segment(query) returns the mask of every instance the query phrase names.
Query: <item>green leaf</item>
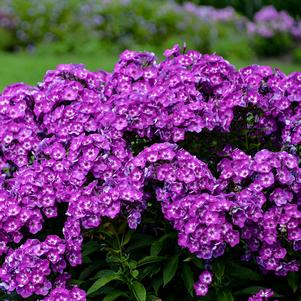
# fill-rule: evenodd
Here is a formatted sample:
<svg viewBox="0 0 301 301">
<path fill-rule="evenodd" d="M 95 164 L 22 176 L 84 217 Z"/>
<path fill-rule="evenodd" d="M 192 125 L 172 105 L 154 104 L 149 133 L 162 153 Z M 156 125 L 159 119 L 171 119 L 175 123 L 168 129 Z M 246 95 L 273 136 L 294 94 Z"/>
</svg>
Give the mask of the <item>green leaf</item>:
<svg viewBox="0 0 301 301">
<path fill-rule="evenodd" d="M 222 290 L 224 291 L 219 291 L 218 296 L 218 301 L 234 301 L 232 294 L 229 290 Z"/>
<path fill-rule="evenodd" d="M 164 286 L 172 280 L 176 273 L 178 265 L 179 258 L 178 254 L 173 256 L 172 256 L 165 266 L 163 270 L 163 284 Z"/>
<path fill-rule="evenodd" d="M 151 248 L 150 254 L 153 256 L 157 256 L 160 252 L 162 248 L 162 243 L 161 243 L 157 241 L 156 241 L 152 243 Z"/>
<path fill-rule="evenodd" d="M 137 261 L 133 260 L 129 260 L 128 263 L 128 264 L 130 268 L 131 269 L 135 269 L 137 266 Z"/>
<path fill-rule="evenodd" d="M 225 265 L 222 261 L 218 260 L 220 261 L 215 261 L 213 264 L 213 265 L 212 269 L 214 274 L 217 279 L 221 280 L 224 275 L 225 269 Z"/>
<path fill-rule="evenodd" d="M 184 284 L 187 290 L 192 297 L 193 295 L 193 290 L 194 280 L 193 273 L 189 265 L 187 264 L 183 264 L 183 267 L 181 276 L 184 282 Z"/>
<path fill-rule="evenodd" d="M 131 287 L 133 294 L 137 301 L 145 301 L 146 299 L 146 292 L 145 288 L 140 282 L 136 281 L 135 281 Z"/>
<path fill-rule="evenodd" d="M 158 292 L 159 288 L 163 285 L 163 281 L 162 276 L 158 276 L 158 277 L 153 278 L 152 283 L 153 288 L 156 294 L 158 294 Z"/>
<path fill-rule="evenodd" d="M 121 234 L 125 233 L 125 231 L 127 227 L 127 221 L 126 223 L 125 221 L 121 223 L 116 231 L 116 233 L 120 235 Z"/>
<path fill-rule="evenodd" d="M 83 280 L 90 276 L 92 272 L 100 268 L 105 262 L 104 260 L 99 260 L 95 262 L 92 263 L 94 264 L 89 265 L 81 272 L 79 276 L 79 280 Z"/>
<path fill-rule="evenodd" d="M 128 297 L 127 294 L 121 291 L 115 291 L 117 292 L 113 292 L 107 295 L 103 298 L 103 301 L 113 301 L 120 297 Z"/>
<path fill-rule="evenodd" d="M 86 282 L 83 280 L 72 279 L 71 281 L 70 279 L 71 284 L 74 284 L 79 286 L 84 283 Z"/>
<path fill-rule="evenodd" d="M 161 265 L 147 265 L 144 269 L 140 270 L 139 274 L 139 278 L 140 280 L 145 278 L 146 277 L 152 277 L 156 274 L 160 272 L 161 268 Z"/>
<path fill-rule="evenodd" d="M 242 290 L 235 292 L 234 295 L 250 295 L 255 294 L 262 289 L 264 289 L 264 287 L 260 286 L 252 286 L 247 288 L 246 288 Z"/>
<path fill-rule="evenodd" d="M 108 283 L 114 280 L 124 281 L 123 280 L 119 273 L 114 272 L 116 271 L 108 270 L 102 270 L 104 271 L 100 271 L 97 275 L 98 275 L 99 279 L 94 282 L 94 283 L 89 289 L 87 293 L 89 295 L 95 292 L 99 289 L 106 285 Z"/>
<path fill-rule="evenodd" d="M 131 270 L 131 275 L 135 278 L 137 278 L 139 274 L 139 271 L 137 270 L 133 270 L 132 272 Z"/>
<path fill-rule="evenodd" d="M 129 243 L 130 240 L 132 236 L 133 232 L 129 231 L 130 232 L 127 232 L 123 239 L 122 244 L 122 246 L 124 246 L 128 243 Z"/>
<path fill-rule="evenodd" d="M 191 260 L 194 264 L 194 265 L 200 269 L 204 269 L 204 263 L 198 258 L 192 258 L 192 260 Z"/>
<path fill-rule="evenodd" d="M 167 258 L 163 256 L 147 256 L 145 257 L 139 261 L 138 262 L 137 267 L 140 267 L 146 264 L 150 264 L 164 261 Z"/>
<path fill-rule="evenodd" d="M 82 261 L 84 264 L 88 264 L 92 263 L 92 261 L 89 257 L 85 256 L 85 258 L 84 256 Z"/>
<path fill-rule="evenodd" d="M 177 237 L 176 236 L 176 234 L 172 232 L 173 233 L 170 233 L 166 234 L 159 239 L 153 242 L 151 246 L 151 255 L 153 256 L 157 256 L 160 252 L 163 247 L 164 244 L 166 240 Z"/>
<path fill-rule="evenodd" d="M 229 275 L 231 275 L 233 277 L 245 280 L 256 281 L 262 280 L 262 276 L 258 273 L 252 269 L 240 265 L 232 264 L 231 265 L 231 269 L 229 269 Z"/>
<path fill-rule="evenodd" d="M 288 276 L 288 283 L 294 293 L 298 290 L 299 281 L 297 273 L 289 273 Z"/>
<path fill-rule="evenodd" d="M 145 234 L 145 237 L 141 236 L 135 235 L 135 241 L 132 236 L 132 238 L 130 244 L 128 245 L 127 252 L 129 252 L 138 249 L 147 247 L 151 245 L 153 241 L 153 239 L 152 237 L 148 235 L 147 237 Z"/>
<path fill-rule="evenodd" d="M 99 243 L 95 241 L 89 241 L 88 243 L 84 244 L 83 249 L 82 256 L 84 257 L 89 255 L 93 253 L 98 250 L 99 250 Z"/>
</svg>

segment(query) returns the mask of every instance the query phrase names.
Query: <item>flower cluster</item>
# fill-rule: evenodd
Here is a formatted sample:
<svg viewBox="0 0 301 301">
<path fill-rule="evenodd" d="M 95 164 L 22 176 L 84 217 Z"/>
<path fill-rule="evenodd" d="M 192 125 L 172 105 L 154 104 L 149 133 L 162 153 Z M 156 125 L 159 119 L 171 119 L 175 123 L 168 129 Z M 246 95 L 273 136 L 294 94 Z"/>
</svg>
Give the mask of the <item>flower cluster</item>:
<svg viewBox="0 0 301 301">
<path fill-rule="evenodd" d="M 177 45 L 171 49 L 165 51 L 166 60 L 157 65 L 152 54 L 138 54 L 132 51 L 127 51 L 122 54 L 122 59 L 115 68 L 112 79 L 107 88 L 106 95 L 110 96 L 115 102 L 116 111 L 120 114 L 118 121 L 123 128 L 131 131 L 135 131 L 141 136 L 151 138 L 155 134 L 160 136 L 163 141 L 170 141 L 177 142 L 184 139 L 184 135 L 186 131 L 200 132 L 205 128 L 209 129 L 220 128 L 228 131 L 233 117 L 233 106 L 245 106 L 240 97 L 241 93 L 237 88 L 239 84 L 239 74 L 234 67 L 217 55 L 202 55 L 195 51 L 189 51 L 185 54 L 180 53 L 180 47 Z M 111 91 L 117 91 L 112 96 Z"/>
<path fill-rule="evenodd" d="M 263 289 L 261 290 L 257 293 L 254 295 L 250 297 L 249 297 L 248 301 L 265 301 L 270 299 L 270 297 L 273 297 L 274 293 L 271 289 Z M 277 301 L 276 299 L 275 301 Z"/>
<path fill-rule="evenodd" d="M 296 38 L 301 38 L 301 21 L 294 20 L 286 11 L 278 11 L 272 6 L 265 6 L 259 11 L 255 14 L 254 18 L 254 22 L 248 23 L 248 29 L 249 33 L 254 34 L 258 34 L 269 39 L 278 33 L 287 33 L 291 35 Z"/>
<path fill-rule="evenodd" d="M 7 87 L 0 96 L 1 145 L 0 154 L 0 255 L 4 256 L 0 276 L 3 288 L 9 292 L 15 291 L 25 298 L 34 294 L 43 296 L 48 300 L 85 300 L 84 292 L 77 288 L 68 286 L 69 275 L 65 270 L 82 263 L 83 231 L 99 227 L 103 218 L 127 217 L 130 229 L 137 229 L 150 197 L 149 188 L 153 189 L 164 216 L 178 232 L 178 244 L 208 263 L 208 270 L 213 259 L 223 255 L 226 249 L 243 243 L 246 249 L 243 260 L 254 260 L 263 271 L 282 275 L 299 270 L 299 263 L 293 252 L 301 251 L 300 171 L 296 147 L 300 141 L 298 117 L 300 113 L 301 73 L 294 73 L 288 76 L 269 67 L 256 65 L 237 70 L 228 62 L 216 55 L 203 55 L 195 51 L 187 51 L 176 45 L 164 53 L 166 59 L 158 64 L 153 53 L 140 53 L 128 50 L 122 53 L 112 73 L 102 71 L 90 72 L 81 65 L 60 65 L 56 70 L 47 72 L 43 81 L 35 87 L 18 84 Z M 231 131 L 234 119 L 238 117 L 239 109 L 248 110 L 254 117 L 254 122 L 243 130 L 263 132 L 273 143 L 273 150 L 261 149 L 253 157 L 237 148 L 227 147 L 218 156 L 224 156 L 212 173 L 206 163 L 176 145 L 190 132 L 216 131 L 222 133 Z M 46 230 L 45 220 L 63 218 L 63 225 L 59 232 L 50 233 L 42 243 L 31 237 Z M 212 280 L 211 272 L 207 271 L 201 274 L 195 288 L 197 295 L 205 295 Z M 135 149 L 141 139 L 150 144 L 138 153 Z M 52 283 L 49 279 L 58 279 Z"/>
<path fill-rule="evenodd" d="M 248 247 L 247 256 L 249 259 L 254 254 L 257 262 L 264 271 L 269 271 L 274 270 L 277 275 L 285 275 L 290 271 L 297 271 L 299 268 L 299 264 L 296 260 L 287 258 L 288 251 L 282 242 L 289 241 L 294 249 L 298 252 L 301 236 L 301 229 L 298 224 L 301 218 L 301 214 L 295 201 L 300 193 L 301 184 L 300 179 L 300 174 L 301 170 L 298 166 L 298 158 L 285 152 L 280 152 L 276 153 L 265 150 L 260 151 L 252 158 L 236 148 L 235 150 L 226 150 L 227 157 L 220 162 L 219 167 L 221 174 L 219 179 L 220 183 L 219 189 L 223 189 L 227 191 L 236 191 L 232 197 L 234 205 L 231 210 L 232 223 L 240 228 L 241 237 L 246 243 Z"/>
<path fill-rule="evenodd" d="M 238 20 L 238 15 L 236 15 L 235 10 L 231 7 L 220 8 L 220 9 L 210 6 L 206 6 L 204 5 L 200 6 L 195 4 L 191 2 L 186 2 L 183 4 L 183 8 L 191 13 L 197 15 L 199 19 L 204 20 L 204 21 L 209 23 L 214 22 L 225 22 L 229 21 L 231 22 L 235 21 L 236 17 Z"/>
<path fill-rule="evenodd" d="M 268 66 L 262 66 L 255 65 L 243 68 L 240 71 L 243 82 L 241 87 L 246 102 L 250 108 L 250 111 L 253 115 L 255 122 L 254 127 L 267 135 L 276 137 L 275 144 L 286 145 L 297 145 L 299 142 L 298 125 L 298 116 L 300 109 L 298 105 L 301 93 L 301 76 L 299 72 L 294 72 L 287 76 L 278 69 L 274 70 Z M 282 139 L 277 138 L 278 133 L 282 133 Z"/>
<path fill-rule="evenodd" d="M 86 295 L 84 291 L 76 287 L 72 287 L 71 289 L 61 288 L 56 288 L 50 292 L 49 296 L 42 300 L 43 301 L 84 301 L 86 300 L 85 295 Z"/>
<path fill-rule="evenodd" d="M 208 285 L 209 287 L 213 280 L 213 278 L 212 273 L 208 271 L 205 271 L 200 274 L 200 275 L 197 283 L 195 283 L 194 288 L 197 296 L 203 296 L 207 295 L 208 291 Z"/>
<path fill-rule="evenodd" d="M 34 239 L 29 239 L 22 245 L 18 249 L 9 251 L 0 270 L 0 278 L 2 282 L 1 286 L 11 293 L 14 290 L 24 298 L 26 298 L 34 294 L 41 295 L 47 295 L 53 284 L 46 277 L 50 275 L 51 270 L 62 271 L 66 267 L 66 263 L 64 259 L 65 247 L 64 241 L 55 235 L 48 235 L 44 242 Z"/>
</svg>

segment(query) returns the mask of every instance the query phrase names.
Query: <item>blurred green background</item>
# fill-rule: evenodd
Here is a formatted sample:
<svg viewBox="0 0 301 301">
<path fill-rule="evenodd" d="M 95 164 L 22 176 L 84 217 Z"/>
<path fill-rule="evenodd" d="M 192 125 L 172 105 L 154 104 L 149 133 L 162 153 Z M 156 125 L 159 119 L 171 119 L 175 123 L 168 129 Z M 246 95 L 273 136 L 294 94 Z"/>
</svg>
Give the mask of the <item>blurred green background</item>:
<svg viewBox="0 0 301 301">
<path fill-rule="evenodd" d="M 172 47 L 174 43 L 182 44 L 186 42 L 188 49 L 196 49 L 204 53 L 216 53 L 224 57 L 239 68 L 251 64 L 267 64 L 281 69 L 285 72 L 301 71 L 301 20 L 301 0 L 195 0 L 189 1 L 142 0 L 0 0 L 0 90 L 10 83 L 22 81 L 33 85 L 42 80 L 45 72 L 63 63 L 85 63 L 90 70 L 104 69 L 110 72 L 118 59 L 119 53 L 125 49 L 154 51 L 161 60 L 164 49 Z M 277 10 L 269 9 L 260 15 L 255 14 L 267 5 L 273 5 Z M 288 13 L 276 13 L 283 9 Z"/>
</svg>

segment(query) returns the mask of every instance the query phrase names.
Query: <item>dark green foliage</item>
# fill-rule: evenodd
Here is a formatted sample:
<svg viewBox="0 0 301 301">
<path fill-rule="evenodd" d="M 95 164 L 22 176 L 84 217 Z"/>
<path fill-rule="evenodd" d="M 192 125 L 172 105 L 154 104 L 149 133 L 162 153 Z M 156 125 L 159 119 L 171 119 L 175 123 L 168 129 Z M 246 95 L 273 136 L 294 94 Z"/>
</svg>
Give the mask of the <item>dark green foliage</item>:
<svg viewBox="0 0 301 301">
<path fill-rule="evenodd" d="M 271 56 L 275 56 L 283 54 L 284 55 L 288 53 L 293 47 L 293 41 L 289 35 L 284 33 L 279 33 L 274 36 L 275 37 L 269 38 L 262 37 L 260 36 L 256 36 L 252 39 L 251 43 L 253 48 L 258 55 L 267 57 Z"/>
<path fill-rule="evenodd" d="M 287 1 L 279 0 L 192 0 L 190 1 L 202 5 L 211 5 L 220 8 L 228 6 L 232 6 L 233 7 L 242 14 L 247 16 L 250 18 L 259 10 L 264 6 L 269 5 L 273 5 L 279 10 L 287 10 L 292 16 L 299 17 L 301 16 L 301 8 L 299 0 L 285 0 Z M 183 0 L 177 0 L 177 2 L 182 3 L 185 1 Z"/>
<path fill-rule="evenodd" d="M 301 47 L 299 46 L 300 47 L 296 47 L 293 52 L 293 61 L 296 63 L 301 63 Z"/>
</svg>

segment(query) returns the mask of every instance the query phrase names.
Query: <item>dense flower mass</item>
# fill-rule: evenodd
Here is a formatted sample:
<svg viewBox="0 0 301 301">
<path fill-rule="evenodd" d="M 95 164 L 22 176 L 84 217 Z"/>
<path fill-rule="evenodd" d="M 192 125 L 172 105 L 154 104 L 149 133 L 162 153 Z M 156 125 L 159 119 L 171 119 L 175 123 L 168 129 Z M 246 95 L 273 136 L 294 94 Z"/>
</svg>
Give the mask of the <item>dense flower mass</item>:
<svg viewBox="0 0 301 301">
<path fill-rule="evenodd" d="M 34 87 L 18 84 L 7 87 L 0 96 L 1 147 L 0 152 L 0 255 L 4 256 L 0 271 L 1 287 L 8 292 L 16 292 L 25 298 L 33 295 L 42 296 L 43 300 L 85 300 L 85 293 L 77 287 L 68 286 L 69 276 L 66 269 L 81 264 L 83 237 L 85 230 L 99 227 L 103 218 L 114 218 L 119 215 L 126 216 L 130 229 L 136 229 L 150 199 L 149 186 L 153 189 L 164 216 L 178 232 L 178 244 L 209 264 L 208 269 L 200 275 L 195 287 L 196 295 L 205 296 L 214 278 L 209 263 L 227 250 L 243 243 L 245 250 L 242 260 L 256 262 L 262 271 L 282 275 L 299 270 L 300 263 L 294 254 L 301 251 L 301 217 L 300 204 L 301 186 L 298 150 L 301 134 L 299 122 L 301 91 L 301 73 L 284 74 L 269 67 L 256 65 L 237 70 L 228 62 L 216 55 L 203 55 L 195 51 L 187 51 L 176 45 L 164 53 L 166 59 L 159 64 L 153 53 L 140 53 L 128 50 L 122 53 L 112 73 L 102 71 L 90 72 L 81 65 L 60 65 L 56 70 L 47 72 L 43 82 Z M 211 170 L 213 162 L 202 161 L 179 146 L 189 132 L 201 133 L 211 131 L 226 133 L 233 131 L 232 125 L 240 110 L 247 110 L 252 116 L 252 123 L 247 122 L 244 131 L 264 136 L 272 142 L 273 147 L 260 149 L 251 154 L 228 145 L 217 155 L 219 163 Z M 42 242 L 31 236 L 43 232 L 47 220 L 63 217 L 63 226 L 58 233 L 50 233 Z M 140 139 L 147 141 L 149 146 L 140 151 L 134 150 Z M 265 291 L 254 296 L 252 300 L 264 300 L 271 294 Z"/>
</svg>

